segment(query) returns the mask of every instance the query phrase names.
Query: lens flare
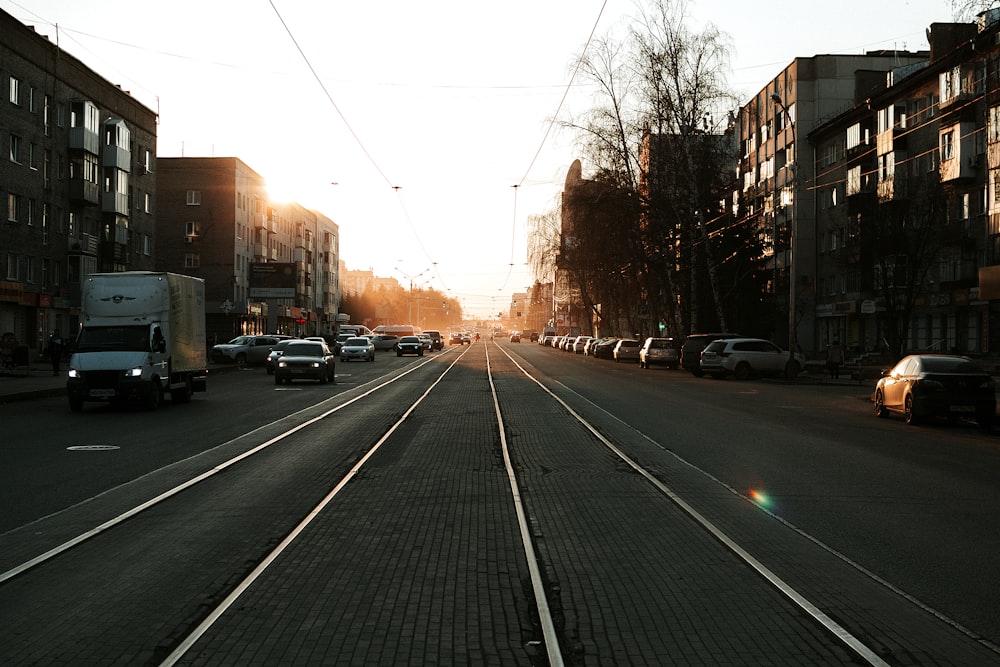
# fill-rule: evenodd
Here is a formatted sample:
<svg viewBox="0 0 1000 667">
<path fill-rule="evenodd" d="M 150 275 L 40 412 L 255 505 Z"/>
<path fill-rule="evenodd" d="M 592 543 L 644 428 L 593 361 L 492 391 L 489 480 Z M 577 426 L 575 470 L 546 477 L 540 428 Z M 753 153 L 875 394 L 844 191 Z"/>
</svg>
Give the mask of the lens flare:
<svg viewBox="0 0 1000 667">
<path fill-rule="evenodd" d="M 749 494 L 750 498 L 757 504 L 765 508 L 769 507 L 771 503 L 767 495 L 761 491 L 754 489 L 750 489 Z"/>
</svg>

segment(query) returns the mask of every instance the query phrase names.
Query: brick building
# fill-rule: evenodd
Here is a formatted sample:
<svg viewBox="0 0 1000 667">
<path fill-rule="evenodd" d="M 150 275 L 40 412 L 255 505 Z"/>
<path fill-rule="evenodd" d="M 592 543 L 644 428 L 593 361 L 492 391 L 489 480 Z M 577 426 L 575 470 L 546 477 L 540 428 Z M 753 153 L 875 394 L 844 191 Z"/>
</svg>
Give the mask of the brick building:
<svg viewBox="0 0 1000 667">
<path fill-rule="evenodd" d="M 0 10 L 0 146 L 0 204 L 4 218 L 0 230 L 0 333 L 12 333 L 19 343 L 40 351 L 53 328 L 72 336 L 78 327 L 81 279 L 96 271 L 153 270 L 153 205 L 155 194 L 156 113 L 8 14 Z"/>
</svg>

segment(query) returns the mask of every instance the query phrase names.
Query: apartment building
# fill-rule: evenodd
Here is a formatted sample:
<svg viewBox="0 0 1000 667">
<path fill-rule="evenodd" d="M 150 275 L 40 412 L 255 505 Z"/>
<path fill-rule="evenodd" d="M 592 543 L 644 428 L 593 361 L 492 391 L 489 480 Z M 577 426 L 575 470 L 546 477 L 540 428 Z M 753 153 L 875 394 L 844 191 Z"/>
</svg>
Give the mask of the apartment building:
<svg viewBox="0 0 1000 667">
<path fill-rule="evenodd" d="M 736 121 L 739 158 L 737 174 L 739 191 L 733 201 L 738 202 L 739 216 L 757 230 L 772 275 L 768 291 L 773 296 L 775 319 L 772 337 L 781 344 L 790 344 L 814 357 L 821 349 L 817 328 L 816 294 L 817 280 L 817 210 L 820 204 L 815 185 L 822 156 L 818 156 L 806 139 L 817 126 L 855 106 L 875 86 L 873 73 L 884 73 L 897 68 L 926 62 L 930 55 L 925 52 L 894 52 L 880 51 L 859 55 L 820 55 L 796 58 L 739 110 Z"/>
<path fill-rule="evenodd" d="M 6 12 L 0 11 L 0 146 L 0 206 L 4 209 L 0 230 L 0 332 L 13 334 L 19 344 L 40 351 L 53 328 L 71 337 L 79 326 L 80 281 L 94 271 L 152 270 L 155 194 L 156 113 Z"/>
<path fill-rule="evenodd" d="M 173 271 L 206 279 L 206 329 L 211 339 L 224 340 L 245 333 L 277 332 L 298 335 L 333 334 L 339 300 L 339 228 L 330 218 L 297 204 L 271 201 L 264 178 L 237 158 L 195 158 L 161 158 L 158 162 L 158 204 L 156 224 L 156 270 Z M 258 267 L 270 263 L 286 266 L 287 285 L 255 284 L 255 277 L 265 275 Z"/>
<path fill-rule="evenodd" d="M 923 66 L 897 68 L 882 78 L 880 89 L 815 129 L 808 138 L 817 150 L 817 284 L 815 310 L 819 343 L 837 338 L 860 353 L 922 351 L 986 354 L 1000 349 L 1000 330 L 991 300 L 1000 299 L 1000 51 L 1000 12 L 992 11 L 973 24 L 936 23 L 929 28 L 930 58 Z"/>
</svg>

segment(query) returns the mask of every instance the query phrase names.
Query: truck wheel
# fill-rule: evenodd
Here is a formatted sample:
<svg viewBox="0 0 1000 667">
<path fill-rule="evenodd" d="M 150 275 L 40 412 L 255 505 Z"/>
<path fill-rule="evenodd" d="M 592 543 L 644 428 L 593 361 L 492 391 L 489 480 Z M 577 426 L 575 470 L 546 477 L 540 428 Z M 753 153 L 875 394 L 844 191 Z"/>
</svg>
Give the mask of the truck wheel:
<svg viewBox="0 0 1000 667">
<path fill-rule="evenodd" d="M 81 412 L 83 408 L 83 401 L 80 397 L 70 396 L 69 399 L 69 406 L 72 412 Z"/>
<path fill-rule="evenodd" d="M 186 403 L 190 402 L 193 392 L 193 385 L 191 379 L 187 377 L 184 387 L 177 389 L 171 389 L 171 399 L 173 403 Z"/>
<path fill-rule="evenodd" d="M 157 380 L 153 380 L 152 383 L 153 386 L 147 399 L 146 406 L 149 411 L 155 411 L 159 406 L 162 400 L 162 388 Z"/>
</svg>

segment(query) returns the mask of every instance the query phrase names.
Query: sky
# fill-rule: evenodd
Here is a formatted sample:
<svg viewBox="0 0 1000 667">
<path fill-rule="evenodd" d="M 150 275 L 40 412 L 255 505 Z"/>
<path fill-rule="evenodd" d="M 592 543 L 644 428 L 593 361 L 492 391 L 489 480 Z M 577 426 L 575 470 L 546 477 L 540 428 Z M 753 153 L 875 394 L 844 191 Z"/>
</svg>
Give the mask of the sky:
<svg viewBox="0 0 1000 667">
<path fill-rule="evenodd" d="M 350 2 L 343 0 L 0 0 L 1 7 L 158 113 L 158 157 L 237 157 L 265 178 L 274 198 L 291 200 L 323 213 L 339 225 L 341 258 L 349 269 L 373 270 L 377 276 L 396 278 L 403 285 L 433 287 L 460 301 L 467 315 L 492 318 L 535 281 L 526 262 L 527 217 L 556 209 L 568 169 L 579 156 L 573 137 L 550 122 L 555 115 L 580 114 L 591 105 L 593 90 L 573 78 L 574 64 L 591 37 L 618 31 L 638 13 L 637 0 L 508 0 L 502 4 L 469 0 Z M 729 86 L 747 100 L 796 57 L 828 53 L 858 54 L 873 49 L 927 50 L 925 31 L 931 23 L 953 20 L 949 0 L 923 0 L 751 3 L 744 0 L 694 0 L 689 3 L 690 28 L 699 32 L 710 21 L 730 38 L 734 51 Z"/>
</svg>

